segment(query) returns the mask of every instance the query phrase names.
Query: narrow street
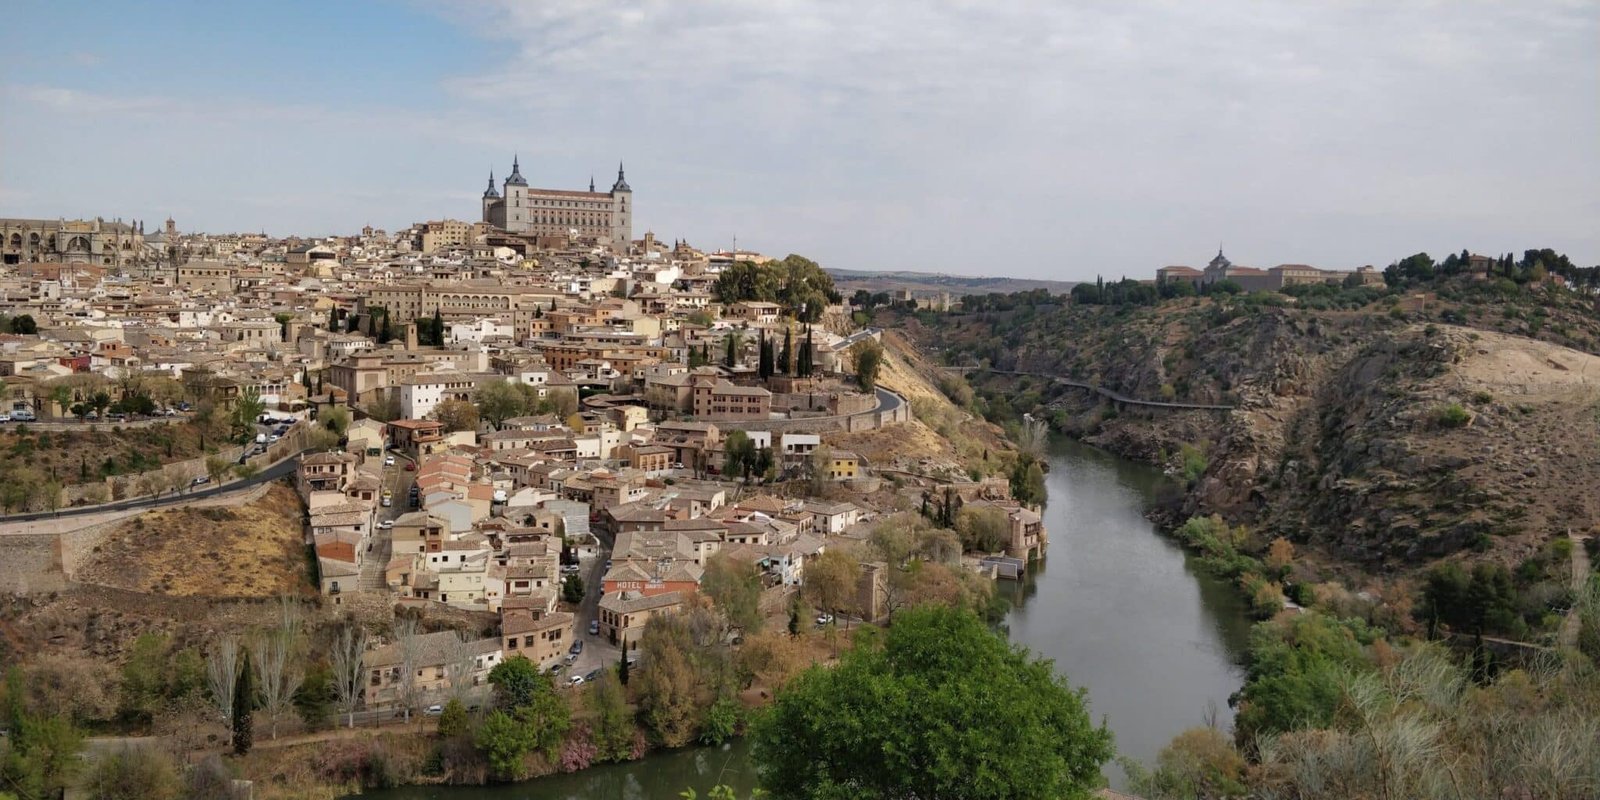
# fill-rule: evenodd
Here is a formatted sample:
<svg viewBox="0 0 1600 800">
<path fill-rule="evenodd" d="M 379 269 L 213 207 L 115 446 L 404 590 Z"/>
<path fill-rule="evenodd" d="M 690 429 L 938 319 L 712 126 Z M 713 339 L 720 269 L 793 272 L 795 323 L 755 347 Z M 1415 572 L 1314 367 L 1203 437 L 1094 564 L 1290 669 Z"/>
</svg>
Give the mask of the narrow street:
<svg viewBox="0 0 1600 800">
<path fill-rule="evenodd" d="M 407 472 L 404 467 L 411 462 L 406 456 L 390 451 L 383 458 L 394 457 L 397 463 L 382 467 L 382 486 L 391 492 L 391 505 L 387 507 L 379 506 L 374 524 L 392 521 L 410 510 L 407 500 L 409 489 L 415 478 L 415 472 Z M 392 555 L 392 530 L 378 526 L 373 532 L 370 549 L 362 562 L 358 585 L 358 591 L 388 592 L 385 577 L 387 566 Z"/>
<path fill-rule="evenodd" d="M 605 563 L 610 558 L 612 541 L 608 534 L 596 532 L 596 537 L 600 543 L 600 552 L 592 558 L 580 558 L 580 576 L 584 579 L 585 595 L 575 612 L 574 629 L 575 640 L 584 642 L 584 650 L 573 664 L 565 668 L 557 682 L 559 686 L 569 682 L 572 675 L 586 676 L 597 669 L 614 667 L 618 662 L 621 652 L 619 647 L 608 642 L 601 635 L 589 635 L 590 622 L 598 618 L 598 606 L 602 596 L 602 580 L 605 573 Z"/>
</svg>

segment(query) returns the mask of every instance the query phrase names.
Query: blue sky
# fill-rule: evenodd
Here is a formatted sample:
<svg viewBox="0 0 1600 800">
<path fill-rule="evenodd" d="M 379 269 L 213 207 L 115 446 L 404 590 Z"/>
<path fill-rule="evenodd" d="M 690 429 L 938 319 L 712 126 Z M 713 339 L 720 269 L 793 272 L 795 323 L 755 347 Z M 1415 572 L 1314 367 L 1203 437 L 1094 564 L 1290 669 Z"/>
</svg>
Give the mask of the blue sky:
<svg viewBox="0 0 1600 800">
<path fill-rule="evenodd" d="M 1251 2 L 806 2 L 538 0 L 116 4 L 25 1 L 7 6 L 0 48 L 0 216 L 176 218 L 181 229 L 317 234 L 449 217 L 475 219 L 486 171 L 503 176 L 515 151 L 534 184 L 567 188 L 612 181 L 617 159 L 626 159 L 638 209 L 636 228 L 714 248 L 732 240 L 773 253 L 802 252 L 830 265 L 1071 279 L 1147 275 L 1163 264 L 1205 262 L 1220 239 L 1238 264 L 1378 265 L 1408 253 L 1558 247 L 1585 264 L 1600 263 L 1600 8 L 1592 2 L 1259 4 Z"/>
</svg>

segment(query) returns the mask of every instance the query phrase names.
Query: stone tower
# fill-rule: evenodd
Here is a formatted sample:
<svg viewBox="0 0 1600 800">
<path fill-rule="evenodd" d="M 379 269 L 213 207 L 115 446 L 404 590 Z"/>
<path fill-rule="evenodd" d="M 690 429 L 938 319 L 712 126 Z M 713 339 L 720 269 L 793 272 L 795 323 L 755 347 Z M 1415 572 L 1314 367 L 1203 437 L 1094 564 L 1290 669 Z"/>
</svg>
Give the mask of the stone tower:
<svg viewBox="0 0 1600 800">
<path fill-rule="evenodd" d="M 620 252 L 625 252 L 632 240 L 632 191 L 625 179 L 623 164 L 619 162 L 617 179 L 610 191 L 613 206 L 611 238 L 613 248 Z"/>
</svg>

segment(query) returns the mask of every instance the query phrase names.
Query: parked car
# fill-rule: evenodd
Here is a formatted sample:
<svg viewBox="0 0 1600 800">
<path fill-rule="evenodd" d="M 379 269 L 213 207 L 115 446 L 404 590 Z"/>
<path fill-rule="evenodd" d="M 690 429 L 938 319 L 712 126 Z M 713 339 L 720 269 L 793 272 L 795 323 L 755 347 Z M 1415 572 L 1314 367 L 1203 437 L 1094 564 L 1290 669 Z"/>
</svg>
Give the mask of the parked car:
<svg viewBox="0 0 1600 800">
<path fill-rule="evenodd" d="M 598 620 L 591 620 L 589 627 L 589 635 L 598 635 L 599 631 L 599 625 Z"/>
<path fill-rule="evenodd" d="M 384 462 L 383 462 L 385 466 L 393 466 L 397 463 L 395 457 L 391 455 L 385 458 Z"/>
<path fill-rule="evenodd" d="M 177 409 L 183 412 L 187 412 L 192 410 L 192 405 L 185 401 L 177 404 Z"/>
<path fill-rule="evenodd" d="M 549 671 L 551 675 L 557 674 L 561 672 L 565 669 L 566 665 L 565 663 L 558 663 L 551 667 Z"/>
<path fill-rule="evenodd" d="M 380 522 L 378 526 L 380 529 L 387 530 L 393 529 L 394 525 L 393 520 L 385 520 Z"/>
<path fill-rule="evenodd" d="M 823 613 L 816 618 L 816 624 L 819 626 L 824 626 L 834 622 L 834 615 Z"/>
<path fill-rule="evenodd" d="M 442 705 L 435 704 L 424 709 L 423 714 L 426 716 L 438 716 L 442 714 L 443 709 Z"/>
<path fill-rule="evenodd" d="M 572 675 L 569 680 L 569 686 L 576 687 L 582 685 L 585 681 L 584 677 L 580 675 Z"/>
<path fill-rule="evenodd" d="M 281 436 L 275 433 L 269 436 L 268 439 L 269 442 L 276 442 L 280 440 Z"/>
<path fill-rule="evenodd" d="M 574 641 L 568 651 L 573 655 L 581 654 L 584 648 L 584 641 L 580 639 Z"/>
<path fill-rule="evenodd" d="M 387 508 L 392 506 L 392 498 L 388 497 L 384 497 L 381 502 L 381 506 Z"/>
<path fill-rule="evenodd" d="M 411 462 L 407 462 L 404 468 L 405 471 L 410 472 L 415 471 L 416 467 L 415 463 Z"/>
<path fill-rule="evenodd" d="M 0 412 L 0 423 L 8 423 L 13 419 L 9 413 Z"/>
<path fill-rule="evenodd" d="M 207 476 L 198 476 L 191 481 L 191 486 L 199 486 L 204 485 L 210 482 L 210 478 Z"/>
<path fill-rule="evenodd" d="M 597 668 L 584 675 L 585 682 L 592 682 L 598 679 L 601 673 L 601 669 Z"/>
</svg>

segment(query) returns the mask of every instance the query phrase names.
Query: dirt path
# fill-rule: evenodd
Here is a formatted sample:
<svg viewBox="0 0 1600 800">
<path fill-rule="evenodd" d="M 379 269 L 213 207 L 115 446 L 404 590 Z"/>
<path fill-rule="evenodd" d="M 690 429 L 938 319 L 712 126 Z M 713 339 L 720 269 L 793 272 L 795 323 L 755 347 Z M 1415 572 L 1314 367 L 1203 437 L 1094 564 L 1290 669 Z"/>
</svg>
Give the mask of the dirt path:
<svg viewBox="0 0 1600 800">
<path fill-rule="evenodd" d="M 1570 538 L 1574 545 L 1571 557 L 1572 579 L 1572 589 L 1580 597 L 1588 579 L 1590 568 L 1589 557 L 1585 546 L 1587 535 L 1575 535 Z M 1566 614 L 1559 637 L 1559 644 L 1564 649 L 1576 647 L 1580 626 L 1580 616 L 1579 609 L 1577 605 Z"/>
</svg>

